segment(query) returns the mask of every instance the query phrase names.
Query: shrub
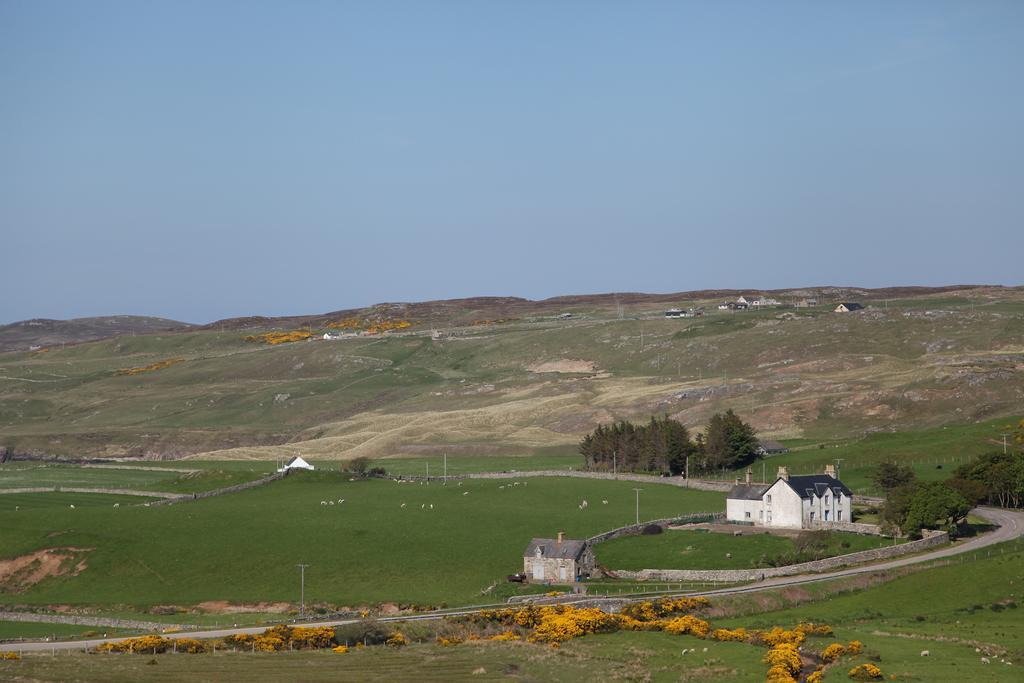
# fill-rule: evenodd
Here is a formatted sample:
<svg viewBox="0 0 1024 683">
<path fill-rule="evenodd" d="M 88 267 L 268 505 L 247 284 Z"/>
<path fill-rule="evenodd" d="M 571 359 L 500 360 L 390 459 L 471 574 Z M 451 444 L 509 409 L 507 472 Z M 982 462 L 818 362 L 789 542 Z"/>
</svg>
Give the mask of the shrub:
<svg viewBox="0 0 1024 683">
<path fill-rule="evenodd" d="M 726 642 L 744 642 L 747 638 L 747 633 L 745 629 L 741 627 L 733 630 L 719 628 L 710 633 L 710 637 L 714 640 Z"/>
<path fill-rule="evenodd" d="M 323 649 L 329 647 L 333 644 L 334 634 L 334 630 L 330 627 L 296 627 L 291 629 L 290 638 L 291 644 L 298 649 Z"/>
<path fill-rule="evenodd" d="M 20 660 L 20 654 L 12 651 L 0 653 L 0 659 L 9 661 L 13 661 Z"/>
<path fill-rule="evenodd" d="M 823 651 L 821 655 L 822 660 L 827 663 L 831 663 L 840 657 L 845 654 L 846 650 L 842 644 L 838 643 L 833 643 L 826 647 Z"/>
<path fill-rule="evenodd" d="M 508 630 L 493 636 L 488 639 L 494 641 L 502 642 L 503 641 L 517 641 L 521 639 L 520 635 L 514 631 Z"/>
<path fill-rule="evenodd" d="M 854 667 L 848 671 L 848 676 L 852 679 L 862 681 L 868 681 L 881 679 L 883 675 L 881 671 L 875 664 L 866 663 Z"/>
<path fill-rule="evenodd" d="M 373 620 L 366 620 L 334 627 L 334 641 L 341 644 L 348 643 L 374 645 L 384 643 L 390 635 L 390 630 Z"/>
<path fill-rule="evenodd" d="M 349 651 L 349 647 L 346 645 L 340 645 L 332 648 L 332 652 L 336 653 L 341 654 L 347 653 Z"/>
<path fill-rule="evenodd" d="M 822 669 L 817 669 L 809 675 L 806 679 L 806 683 L 822 683 L 823 679 L 824 673 Z"/>
<path fill-rule="evenodd" d="M 678 635 L 687 634 L 702 638 L 707 636 L 709 629 L 709 624 L 705 621 L 689 615 L 684 615 L 671 620 L 666 623 L 663 628 L 666 632 Z"/>
<path fill-rule="evenodd" d="M 800 672 L 802 665 L 799 652 L 796 646 L 788 643 L 783 643 L 772 648 L 766 653 L 762 661 L 767 664 L 772 668 L 780 668 L 784 670 L 792 677 L 796 677 Z"/>
<path fill-rule="evenodd" d="M 648 524 L 642 528 L 641 535 L 657 535 L 663 533 L 663 529 L 660 525 L 656 524 Z"/>
<path fill-rule="evenodd" d="M 409 640 L 400 632 L 396 632 L 384 642 L 387 646 L 396 648 L 405 646 L 409 644 Z"/>
<path fill-rule="evenodd" d="M 847 653 L 853 655 L 860 654 L 862 650 L 862 645 L 861 641 L 853 640 L 848 643 L 846 647 Z"/>
</svg>

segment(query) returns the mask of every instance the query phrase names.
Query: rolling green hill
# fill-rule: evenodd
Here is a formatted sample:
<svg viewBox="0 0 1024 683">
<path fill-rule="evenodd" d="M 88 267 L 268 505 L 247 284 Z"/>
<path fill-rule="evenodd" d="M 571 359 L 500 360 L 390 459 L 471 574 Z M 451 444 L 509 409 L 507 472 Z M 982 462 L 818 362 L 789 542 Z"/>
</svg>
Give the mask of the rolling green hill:
<svg viewBox="0 0 1024 683">
<path fill-rule="evenodd" d="M 697 427 L 713 412 L 732 407 L 767 437 L 819 441 L 974 422 L 1015 414 L 1024 401 L 1024 289 L 991 287 L 931 290 L 800 290 L 771 294 L 785 303 L 816 294 L 822 306 L 722 313 L 713 306 L 735 292 L 709 292 L 680 295 L 606 295 L 531 302 L 520 299 L 478 299 L 383 306 L 294 319 L 239 319 L 197 328 L 107 339 L 38 351 L 0 353 L 0 446 L 15 452 L 73 456 L 123 456 L 275 459 L 298 452 L 313 458 L 414 457 L 428 454 L 517 455 L 573 451 L 579 437 L 600 422 L 666 413 Z M 353 317 L 413 323 L 401 331 L 327 341 L 321 335 L 329 322 Z M 313 340 L 271 345 L 246 341 L 246 336 L 272 331 L 307 330 Z M 836 315 L 826 301 L 852 298 L 867 303 L 867 311 Z M 665 308 L 700 306 L 708 310 L 704 318 L 665 320 Z"/>
</svg>

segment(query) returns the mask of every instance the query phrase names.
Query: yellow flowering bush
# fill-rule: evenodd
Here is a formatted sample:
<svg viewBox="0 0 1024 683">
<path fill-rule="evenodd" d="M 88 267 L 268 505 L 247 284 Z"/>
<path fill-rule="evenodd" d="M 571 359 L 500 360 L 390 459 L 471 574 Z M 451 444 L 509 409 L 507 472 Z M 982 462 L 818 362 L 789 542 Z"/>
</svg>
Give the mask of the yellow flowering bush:
<svg viewBox="0 0 1024 683">
<path fill-rule="evenodd" d="M 348 645 L 339 645 L 331 649 L 333 653 L 343 654 L 348 653 L 349 649 Z"/>
<path fill-rule="evenodd" d="M 689 634 L 701 638 L 705 638 L 709 631 L 709 624 L 705 621 L 690 615 L 685 615 L 669 620 L 664 624 L 663 629 L 666 632 L 678 635 Z"/>
<path fill-rule="evenodd" d="M 799 652 L 797 646 L 787 643 L 782 643 L 770 649 L 765 655 L 762 661 L 767 664 L 772 668 L 779 667 L 786 670 L 791 676 L 795 677 L 800 673 L 802 665 Z"/>
<path fill-rule="evenodd" d="M 848 676 L 852 679 L 862 681 L 880 680 L 883 676 L 882 671 L 875 665 L 870 663 L 866 663 L 854 667 L 848 671 Z"/>
<path fill-rule="evenodd" d="M 806 636 L 828 636 L 833 635 L 833 631 L 832 627 L 826 624 L 817 624 L 806 622 L 801 622 L 793 629 L 801 632 Z"/>
<path fill-rule="evenodd" d="M 443 647 L 449 647 L 457 645 L 462 643 L 463 639 L 459 637 L 455 636 L 447 637 L 439 636 L 436 638 L 436 642 Z"/>
<path fill-rule="evenodd" d="M 752 632 L 752 637 L 754 642 L 763 644 L 769 647 L 774 647 L 781 644 L 790 644 L 794 646 L 799 646 L 803 641 L 805 637 L 803 632 L 796 630 L 786 630 L 779 627 L 775 627 L 768 631 L 758 631 Z"/>
<path fill-rule="evenodd" d="M 846 649 L 847 654 L 855 655 L 861 653 L 863 647 L 861 642 L 857 640 L 853 640 L 847 644 Z"/>
<path fill-rule="evenodd" d="M 209 651 L 209 646 L 206 642 L 192 638 L 181 638 L 174 641 L 171 648 L 177 652 L 182 652 L 190 654 L 197 654 L 204 653 Z"/>
<path fill-rule="evenodd" d="M 748 635 L 745 629 L 740 627 L 732 630 L 722 628 L 716 629 L 710 633 L 710 637 L 714 640 L 726 642 L 742 642 L 746 640 Z"/>
<path fill-rule="evenodd" d="M 260 334 L 246 336 L 244 339 L 248 342 L 268 344 L 269 345 L 275 345 L 306 340 L 311 339 L 312 333 L 307 330 L 296 330 L 288 332 L 268 332 Z"/>
<path fill-rule="evenodd" d="M 788 669 L 782 666 L 774 666 L 768 669 L 766 676 L 766 683 L 795 683 L 799 680 L 794 675 L 790 673 Z"/>
<path fill-rule="evenodd" d="M 821 657 L 824 662 L 829 663 L 833 662 L 846 653 L 846 649 L 841 643 L 833 643 L 826 647 L 821 654 Z"/>
<path fill-rule="evenodd" d="M 400 632 L 395 632 L 392 636 L 385 641 L 385 645 L 396 648 L 406 646 L 410 642 L 406 636 Z"/>
<path fill-rule="evenodd" d="M 122 652 L 148 654 L 157 654 L 165 652 L 172 647 L 172 641 L 155 635 L 145 635 L 140 637 L 124 639 L 119 641 L 102 643 L 94 648 L 96 652 Z"/>
<path fill-rule="evenodd" d="M 20 654 L 12 651 L 0 653 L 0 659 L 9 661 L 20 660 Z"/>
<path fill-rule="evenodd" d="M 333 628 L 327 627 L 293 627 L 290 632 L 290 641 L 293 646 L 298 649 L 323 649 L 329 647 L 333 641 L 334 633 Z"/>
<path fill-rule="evenodd" d="M 171 358 L 144 366 L 129 368 L 118 369 L 114 374 L 118 376 L 132 376 L 143 373 L 157 371 L 184 361 L 184 358 Z"/>
<path fill-rule="evenodd" d="M 490 637 L 489 640 L 494 641 L 500 642 L 507 641 L 517 641 L 521 639 L 520 635 L 514 631 L 508 630 L 496 635 Z"/>
<path fill-rule="evenodd" d="M 822 683 L 824 674 L 823 670 L 819 668 L 810 674 L 806 679 L 806 683 Z"/>
</svg>

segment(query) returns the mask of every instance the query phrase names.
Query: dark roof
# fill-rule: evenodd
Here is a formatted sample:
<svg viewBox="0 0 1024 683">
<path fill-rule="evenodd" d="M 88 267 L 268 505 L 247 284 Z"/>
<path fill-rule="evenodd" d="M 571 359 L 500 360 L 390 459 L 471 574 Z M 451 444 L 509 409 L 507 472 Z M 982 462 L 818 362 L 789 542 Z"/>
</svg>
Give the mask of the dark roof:
<svg viewBox="0 0 1024 683">
<path fill-rule="evenodd" d="M 838 305 L 844 306 L 850 310 L 858 310 L 863 309 L 863 305 L 858 303 L 848 302 L 842 302 Z"/>
<path fill-rule="evenodd" d="M 787 481 L 788 485 L 803 499 L 810 499 L 812 491 L 817 497 L 822 497 L 825 492 L 829 490 L 836 496 L 840 493 L 852 498 L 852 492 L 839 480 L 825 474 L 790 476 Z"/>
<path fill-rule="evenodd" d="M 764 492 L 767 487 L 762 484 L 751 485 L 743 484 L 737 484 L 727 494 L 727 499 L 752 500 L 761 500 Z"/>
<path fill-rule="evenodd" d="M 537 548 L 542 547 L 542 557 L 562 559 L 571 559 L 578 560 L 585 549 L 586 545 L 584 541 L 576 540 L 564 540 L 559 544 L 556 539 L 533 538 L 525 551 L 524 557 L 535 557 Z"/>
<path fill-rule="evenodd" d="M 758 441 L 759 446 L 768 452 L 788 452 L 788 448 L 780 442 L 768 439 L 763 439 Z"/>
</svg>

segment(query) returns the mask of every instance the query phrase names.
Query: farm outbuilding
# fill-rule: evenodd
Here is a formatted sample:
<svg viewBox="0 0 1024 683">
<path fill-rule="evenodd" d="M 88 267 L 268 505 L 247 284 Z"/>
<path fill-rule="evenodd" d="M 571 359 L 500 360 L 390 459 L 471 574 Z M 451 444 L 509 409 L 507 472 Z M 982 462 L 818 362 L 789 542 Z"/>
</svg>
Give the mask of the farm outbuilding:
<svg viewBox="0 0 1024 683">
<path fill-rule="evenodd" d="M 839 303 L 833 312 L 840 313 L 845 313 L 857 311 L 861 310 L 865 307 L 860 303 L 848 302 Z"/>
<path fill-rule="evenodd" d="M 533 538 L 524 553 L 524 572 L 532 583 L 568 583 L 589 577 L 596 564 L 593 552 L 585 541 L 565 539 L 563 533 L 559 532 L 557 539 Z"/>
</svg>

